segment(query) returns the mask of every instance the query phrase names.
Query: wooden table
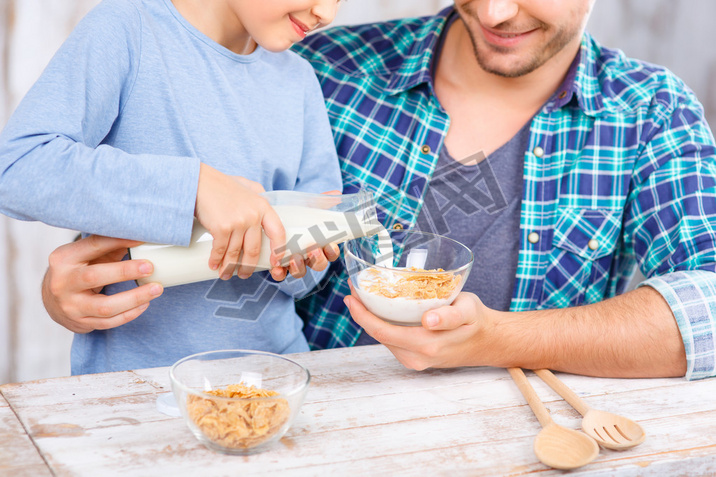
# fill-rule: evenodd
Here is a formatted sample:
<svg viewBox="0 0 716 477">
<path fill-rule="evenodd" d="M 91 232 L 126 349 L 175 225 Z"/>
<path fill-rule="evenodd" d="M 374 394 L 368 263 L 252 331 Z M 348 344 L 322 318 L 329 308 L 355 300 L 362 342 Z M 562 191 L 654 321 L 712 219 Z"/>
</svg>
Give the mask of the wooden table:
<svg viewBox="0 0 716 477">
<path fill-rule="evenodd" d="M 563 475 L 537 461 L 531 446 L 541 427 L 505 370 L 493 368 L 469 368 L 416 372 L 403 368 L 383 346 L 377 345 L 292 355 L 313 373 L 308 397 L 294 425 L 280 442 L 264 453 L 250 456 L 228 456 L 208 450 L 195 439 L 181 418 L 173 418 L 156 411 L 156 396 L 170 391 L 167 367 L 51 379 L 0 386 L 0 475 L 24 476 L 197 475 L 346 475 L 446 475 Z M 645 427 L 648 439 L 636 448 L 620 452 L 602 449 L 597 460 L 569 475 L 716 475 L 716 379 L 689 382 L 683 379 L 602 379 L 560 374 L 561 379 L 593 407 L 626 415 Z M 579 429 L 580 416 L 532 373 L 526 374 L 558 424 Z"/>
</svg>

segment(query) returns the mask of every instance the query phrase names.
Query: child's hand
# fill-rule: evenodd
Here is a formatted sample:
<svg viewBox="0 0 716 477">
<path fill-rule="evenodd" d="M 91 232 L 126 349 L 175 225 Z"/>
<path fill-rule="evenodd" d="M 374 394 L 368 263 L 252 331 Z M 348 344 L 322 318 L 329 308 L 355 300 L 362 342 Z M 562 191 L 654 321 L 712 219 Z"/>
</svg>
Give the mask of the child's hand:
<svg viewBox="0 0 716 477">
<path fill-rule="evenodd" d="M 315 249 L 309 252 L 305 260 L 298 254 L 291 256 L 288 267 L 275 267 L 270 272 L 275 281 L 283 281 L 289 272 L 295 278 L 302 278 L 307 272 L 307 266 L 316 271 L 323 271 L 328 265 L 328 263 L 337 260 L 340 256 L 340 250 L 336 244 L 329 244 L 324 247 Z"/>
<path fill-rule="evenodd" d="M 197 219 L 213 236 L 213 245 L 209 261 L 209 267 L 214 270 L 219 269 L 221 279 L 229 280 L 242 257 L 238 270 L 239 277 L 248 278 L 252 273 L 258 261 L 261 246 L 262 228 L 270 242 L 271 256 L 271 264 L 277 264 L 282 257 L 274 252 L 286 243 L 285 231 L 280 219 L 267 200 L 258 194 L 264 190 L 262 186 L 246 179 L 232 177 L 222 173 L 203 163 L 201 165 L 195 212 Z"/>
<path fill-rule="evenodd" d="M 298 254 L 292 256 L 288 267 L 275 267 L 270 272 L 275 281 L 283 281 L 289 273 L 296 278 L 302 278 L 307 272 L 306 266 L 316 271 L 322 271 L 328 266 L 328 262 L 332 262 L 336 260 L 340 257 L 340 250 L 337 245 L 332 243 L 327 245 L 321 249 L 317 248 L 308 252 L 307 258 L 305 260 Z M 338 195 L 341 191 L 333 190 L 322 193 L 328 195 Z"/>
</svg>

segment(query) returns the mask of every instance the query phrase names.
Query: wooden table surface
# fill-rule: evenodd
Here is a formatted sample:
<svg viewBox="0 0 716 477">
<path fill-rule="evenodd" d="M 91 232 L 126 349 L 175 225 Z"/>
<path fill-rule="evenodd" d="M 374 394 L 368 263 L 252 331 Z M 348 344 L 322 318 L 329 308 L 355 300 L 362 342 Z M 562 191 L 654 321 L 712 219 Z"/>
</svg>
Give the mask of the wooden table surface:
<svg viewBox="0 0 716 477">
<path fill-rule="evenodd" d="M 276 472 L 280 475 L 383 475 L 563 475 L 539 462 L 532 451 L 533 440 L 541 427 L 505 369 L 469 368 L 415 372 L 402 367 L 382 345 L 297 354 L 292 356 L 311 371 L 312 379 L 308 395 L 297 419 L 284 438 L 269 450 L 252 456 L 228 456 L 208 450 L 195 439 L 181 418 L 173 418 L 156 411 L 156 396 L 170 391 L 167 367 L 0 385 L 0 475 L 22 476 L 199 475 L 263 475 Z M 625 452 L 602 449 L 596 461 L 568 475 L 716 475 L 716 378 L 691 382 L 681 379 L 606 379 L 557 374 L 563 381 L 595 408 L 622 414 L 642 424 L 647 434 L 646 442 Z M 581 416 L 532 373 L 526 375 L 558 424 L 578 429 Z"/>
</svg>

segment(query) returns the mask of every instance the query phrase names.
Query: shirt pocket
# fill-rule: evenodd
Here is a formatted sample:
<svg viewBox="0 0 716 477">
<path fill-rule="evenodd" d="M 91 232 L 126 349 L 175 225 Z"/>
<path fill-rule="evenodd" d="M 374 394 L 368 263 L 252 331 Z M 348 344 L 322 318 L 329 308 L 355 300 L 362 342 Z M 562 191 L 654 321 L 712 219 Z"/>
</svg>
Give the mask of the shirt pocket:
<svg viewBox="0 0 716 477">
<path fill-rule="evenodd" d="M 601 301 L 607 292 L 614 254 L 621 236 L 621 212 L 604 209 L 589 209 L 569 207 L 559 207 L 552 242 L 552 249 L 548 254 L 542 298 L 539 308 L 560 308 Z"/>
</svg>

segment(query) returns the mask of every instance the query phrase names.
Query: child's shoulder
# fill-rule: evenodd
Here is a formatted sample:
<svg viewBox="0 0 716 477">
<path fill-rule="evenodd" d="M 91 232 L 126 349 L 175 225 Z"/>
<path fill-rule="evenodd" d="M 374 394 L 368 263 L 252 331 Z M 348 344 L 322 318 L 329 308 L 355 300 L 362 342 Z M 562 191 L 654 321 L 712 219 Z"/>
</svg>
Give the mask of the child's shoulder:
<svg viewBox="0 0 716 477">
<path fill-rule="evenodd" d="M 107 28 L 114 29 L 120 26 L 126 29 L 141 28 L 142 8 L 142 0 L 102 0 L 84 17 L 78 26 L 78 29 L 86 29 L 101 30 Z"/>
</svg>

